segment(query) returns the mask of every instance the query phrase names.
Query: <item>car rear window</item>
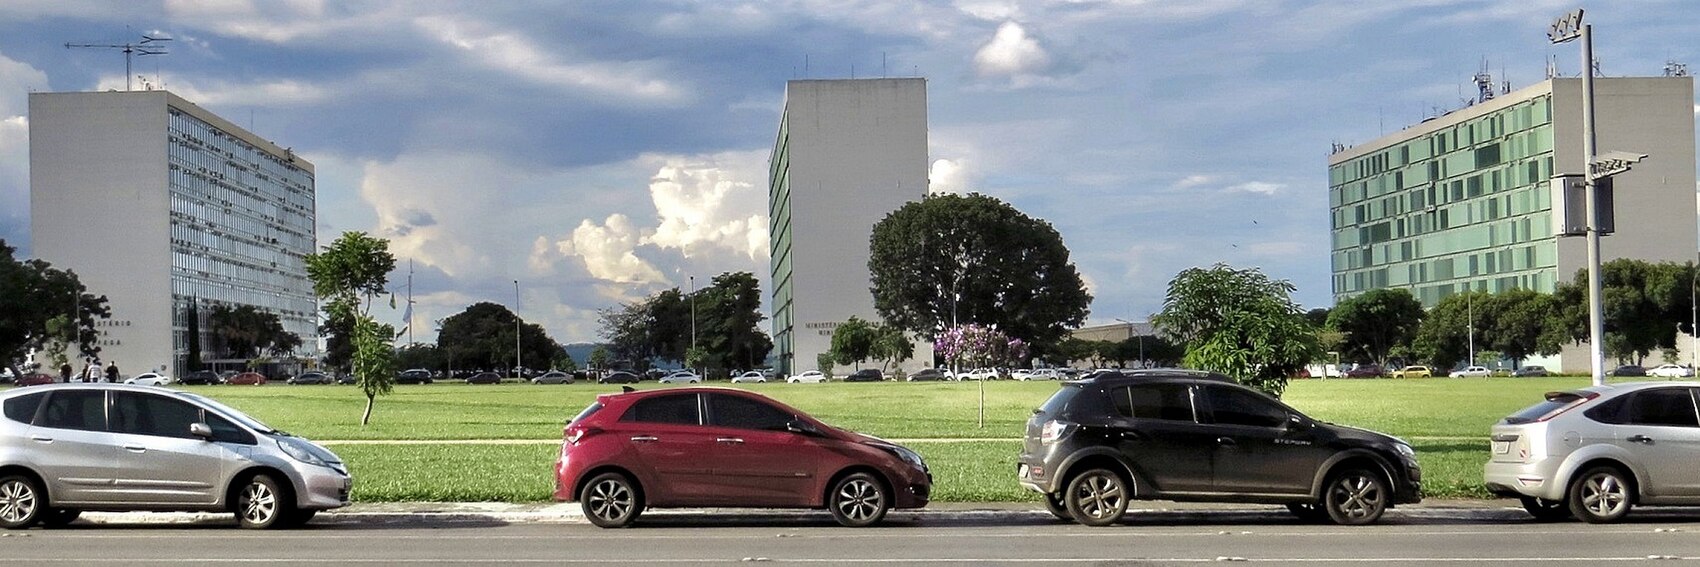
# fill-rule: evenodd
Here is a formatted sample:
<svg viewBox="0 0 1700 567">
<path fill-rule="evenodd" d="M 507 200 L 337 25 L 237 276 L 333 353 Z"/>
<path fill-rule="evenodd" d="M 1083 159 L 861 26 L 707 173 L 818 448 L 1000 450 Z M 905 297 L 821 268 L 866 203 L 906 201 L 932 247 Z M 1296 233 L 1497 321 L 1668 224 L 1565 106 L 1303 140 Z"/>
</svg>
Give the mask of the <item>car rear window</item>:
<svg viewBox="0 0 1700 567">
<path fill-rule="evenodd" d="M 1505 424 L 1517 424 L 1534 422 L 1543 420 L 1552 416 L 1572 405 L 1581 401 L 1592 398 L 1592 396 L 1578 392 L 1550 392 L 1545 395 L 1545 400 L 1523 409 L 1504 419 Z"/>
<path fill-rule="evenodd" d="M 568 422 L 569 425 L 585 419 L 599 411 L 604 406 L 599 402 L 593 402 L 574 417 Z"/>
<path fill-rule="evenodd" d="M 42 399 L 47 393 L 39 392 L 7 399 L 3 405 L 3 412 L 6 418 L 21 423 L 30 423 L 34 417 Z"/>
<path fill-rule="evenodd" d="M 1073 401 L 1077 398 L 1084 388 L 1076 385 L 1063 385 L 1056 393 L 1037 409 L 1035 413 L 1051 416 L 1058 416 L 1063 415 Z"/>
</svg>

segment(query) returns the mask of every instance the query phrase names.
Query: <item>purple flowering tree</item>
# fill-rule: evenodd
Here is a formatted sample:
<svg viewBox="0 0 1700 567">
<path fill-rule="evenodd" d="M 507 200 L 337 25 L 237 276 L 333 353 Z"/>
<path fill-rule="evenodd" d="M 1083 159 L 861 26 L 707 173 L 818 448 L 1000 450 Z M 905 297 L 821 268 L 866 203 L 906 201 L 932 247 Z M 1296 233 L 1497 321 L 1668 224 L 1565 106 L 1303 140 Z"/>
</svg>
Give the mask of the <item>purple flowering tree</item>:
<svg viewBox="0 0 1700 567">
<path fill-rule="evenodd" d="M 976 324 L 969 324 L 948 328 L 935 338 L 935 350 L 955 367 L 980 367 L 1013 366 L 1028 356 L 1027 344 L 1019 338 L 1012 338 L 998 330 Z"/>
</svg>

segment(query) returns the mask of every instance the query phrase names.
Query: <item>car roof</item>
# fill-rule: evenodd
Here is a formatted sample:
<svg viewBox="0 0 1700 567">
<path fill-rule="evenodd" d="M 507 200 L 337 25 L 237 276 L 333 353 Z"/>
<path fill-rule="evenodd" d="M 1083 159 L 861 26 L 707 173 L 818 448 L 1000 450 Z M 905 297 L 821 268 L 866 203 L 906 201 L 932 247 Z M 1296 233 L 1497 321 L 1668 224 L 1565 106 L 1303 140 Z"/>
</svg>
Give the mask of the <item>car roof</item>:
<svg viewBox="0 0 1700 567">
<path fill-rule="evenodd" d="M 1239 383 L 1231 377 L 1217 373 L 1197 370 L 1170 368 L 1158 368 L 1160 369 L 1106 370 L 1098 370 L 1074 382 L 1087 383 L 1098 383 L 1138 381 L 1177 380 L 1197 380 L 1235 384 Z"/>
<path fill-rule="evenodd" d="M 13 397 L 38 392 L 70 390 L 100 390 L 142 392 L 149 392 L 163 394 L 182 399 L 189 399 L 184 393 L 178 390 L 156 386 L 115 383 L 103 383 L 99 382 L 83 383 L 56 383 L 14 388 L 0 392 L 0 397 Z"/>
</svg>

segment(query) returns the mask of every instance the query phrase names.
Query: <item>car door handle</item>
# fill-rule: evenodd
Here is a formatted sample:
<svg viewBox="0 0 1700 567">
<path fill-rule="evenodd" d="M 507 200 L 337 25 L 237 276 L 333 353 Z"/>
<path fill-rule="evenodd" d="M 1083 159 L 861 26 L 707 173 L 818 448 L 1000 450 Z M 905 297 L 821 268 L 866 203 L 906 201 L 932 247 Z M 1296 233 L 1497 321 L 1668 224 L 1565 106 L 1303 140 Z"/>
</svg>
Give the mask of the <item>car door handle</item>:
<svg viewBox="0 0 1700 567">
<path fill-rule="evenodd" d="M 1233 438 L 1223 436 L 1225 437 L 1219 437 L 1215 440 L 1219 445 L 1228 446 L 1232 446 L 1237 445 L 1237 441 Z"/>
<path fill-rule="evenodd" d="M 50 437 L 33 436 L 30 438 L 34 441 L 44 443 L 51 443 L 55 440 Z"/>
<path fill-rule="evenodd" d="M 649 443 L 658 441 L 658 437 L 645 435 L 639 436 L 634 436 L 629 439 L 634 442 L 645 443 Z"/>
<path fill-rule="evenodd" d="M 735 445 L 744 443 L 744 440 L 740 438 L 730 437 L 721 437 L 716 439 L 718 443 Z"/>
<path fill-rule="evenodd" d="M 1655 441 L 1651 438 L 1644 435 L 1633 435 L 1626 438 L 1627 441 L 1634 443 L 1638 443 L 1650 445 Z"/>
<path fill-rule="evenodd" d="M 137 446 L 127 445 L 123 448 L 129 451 L 137 453 L 141 453 L 146 452 L 146 448 L 142 446 Z"/>
<path fill-rule="evenodd" d="M 1119 433 L 1120 437 L 1125 439 L 1140 440 L 1144 439 L 1144 435 L 1136 431 L 1123 431 Z"/>
</svg>

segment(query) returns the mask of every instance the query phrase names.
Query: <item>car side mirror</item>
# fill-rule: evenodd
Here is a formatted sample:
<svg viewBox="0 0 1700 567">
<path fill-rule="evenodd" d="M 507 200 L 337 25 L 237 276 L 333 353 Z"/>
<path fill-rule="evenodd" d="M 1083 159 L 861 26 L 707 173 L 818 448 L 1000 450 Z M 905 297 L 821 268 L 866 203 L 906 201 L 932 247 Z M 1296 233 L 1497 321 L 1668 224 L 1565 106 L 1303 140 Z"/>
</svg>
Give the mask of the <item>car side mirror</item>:
<svg viewBox="0 0 1700 567">
<path fill-rule="evenodd" d="M 213 433 L 210 427 L 206 423 L 198 422 L 189 424 L 189 431 L 191 435 L 205 439 L 211 439 Z"/>
<path fill-rule="evenodd" d="M 812 424 L 799 419 L 792 419 L 786 423 L 786 430 L 793 433 L 815 436 L 820 434 L 819 429 Z"/>
</svg>

